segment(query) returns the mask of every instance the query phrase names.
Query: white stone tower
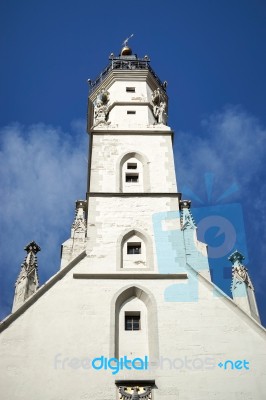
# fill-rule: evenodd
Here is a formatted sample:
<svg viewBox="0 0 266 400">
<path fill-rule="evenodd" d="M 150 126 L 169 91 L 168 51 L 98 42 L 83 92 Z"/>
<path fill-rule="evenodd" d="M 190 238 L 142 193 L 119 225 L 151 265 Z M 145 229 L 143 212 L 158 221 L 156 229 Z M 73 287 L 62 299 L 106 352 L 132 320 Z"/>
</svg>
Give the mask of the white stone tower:
<svg viewBox="0 0 266 400">
<path fill-rule="evenodd" d="M 63 245 L 60 271 L 39 288 L 33 287 L 0 326 L 0 377 L 1 399 L 78 400 L 202 400 L 207 398 L 221 400 L 262 400 L 266 399 L 265 372 L 265 330 L 260 324 L 250 281 L 244 274 L 241 255 L 234 253 L 230 259 L 234 264 L 233 301 L 211 282 L 206 245 L 197 240 L 196 225 L 191 213 L 189 200 L 181 200 L 181 194 L 177 191 L 172 145 L 173 133 L 167 125 L 168 101 L 165 86 L 151 68 L 148 57 L 140 58 L 133 54 L 126 42 L 118 58 L 111 53 L 109 64 L 96 81 L 90 81 L 90 91 L 88 103 L 88 132 L 90 136 L 90 158 L 88 170 L 88 187 L 86 200 L 78 200 L 70 237 Z M 237 289 L 241 284 L 245 288 L 241 292 Z"/>
<path fill-rule="evenodd" d="M 177 272 L 176 265 L 178 263 L 180 271 L 184 271 L 186 257 L 190 258 L 196 255 L 201 257 L 199 269 L 209 278 L 209 268 L 206 256 L 206 246 L 197 241 L 195 233 L 195 223 L 188 224 L 190 202 L 180 203 L 181 196 L 177 190 L 172 146 L 173 132 L 167 124 L 168 98 L 166 92 L 167 82 L 162 83 L 150 66 L 148 56 L 139 59 L 126 44 L 117 58 L 111 53 L 109 65 L 95 82 L 90 82 L 90 92 L 88 106 L 88 131 L 90 135 L 90 160 L 88 172 L 88 186 L 87 201 L 88 215 L 83 218 L 87 220 L 87 233 L 83 227 L 83 236 L 74 237 L 75 227 L 74 223 L 71 238 L 63 245 L 61 269 L 78 254 L 82 248 L 86 250 L 87 255 L 93 262 L 90 267 L 97 272 L 166 272 Z M 186 215 L 183 230 L 192 232 L 181 234 L 177 252 L 174 256 L 180 260 L 173 265 L 172 259 L 168 267 L 159 264 L 157 251 L 167 257 L 162 248 L 162 242 L 160 224 L 165 224 L 163 231 L 168 232 L 181 227 L 180 219 L 184 213 Z M 165 240 L 169 241 L 171 234 L 165 234 Z M 181 203 L 182 215 L 178 215 Z M 154 234 L 155 225 L 157 230 L 157 238 Z M 184 242 L 187 242 L 187 256 Z M 81 208 L 85 210 L 84 201 Z"/>
</svg>

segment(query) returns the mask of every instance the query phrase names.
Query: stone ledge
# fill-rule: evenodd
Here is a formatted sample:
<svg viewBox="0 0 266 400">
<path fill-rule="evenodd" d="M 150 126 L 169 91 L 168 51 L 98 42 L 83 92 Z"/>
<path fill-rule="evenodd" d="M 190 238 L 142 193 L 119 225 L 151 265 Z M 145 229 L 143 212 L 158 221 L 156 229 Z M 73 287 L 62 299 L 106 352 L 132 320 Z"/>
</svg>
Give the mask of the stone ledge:
<svg viewBox="0 0 266 400">
<path fill-rule="evenodd" d="M 115 380 L 115 384 L 121 386 L 131 385 L 138 386 L 154 386 L 155 384 L 155 379 L 147 380 L 141 380 L 143 379 L 135 380 L 125 379 L 123 380 Z"/>
<path fill-rule="evenodd" d="M 181 201 L 181 193 L 157 193 L 145 192 L 147 193 L 141 192 L 136 192 L 132 193 L 126 192 L 87 192 L 87 196 L 92 197 L 168 197 L 177 198 Z"/>
<path fill-rule="evenodd" d="M 187 273 L 170 274 L 150 273 L 130 273 L 124 272 L 126 273 L 73 273 L 73 278 L 76 279 L 132 279 L 147 279 L 158 280 L 163 279 L 163 280 L 167 279 L 171 280 L 176 279 L 180 280 L 181 279 L 188 279 L 188 277 Z"/>
</svg>

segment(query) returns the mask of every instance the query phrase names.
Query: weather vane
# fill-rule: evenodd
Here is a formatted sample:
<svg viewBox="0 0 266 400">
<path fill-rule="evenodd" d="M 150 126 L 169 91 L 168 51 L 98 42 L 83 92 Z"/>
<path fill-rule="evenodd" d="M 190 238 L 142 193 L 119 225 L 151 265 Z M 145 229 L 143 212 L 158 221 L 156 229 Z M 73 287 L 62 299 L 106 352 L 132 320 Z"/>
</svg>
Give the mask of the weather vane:
<svg viewBox="0 0 266 400">
<path fill-rule="evenodd" d="M 125 47 L 127 46 L 129 39 L 133 37 L 134 35 L 135 34 L 131 34 L 128 38 L 123 41 L 122 45 Z"/>
</svg>

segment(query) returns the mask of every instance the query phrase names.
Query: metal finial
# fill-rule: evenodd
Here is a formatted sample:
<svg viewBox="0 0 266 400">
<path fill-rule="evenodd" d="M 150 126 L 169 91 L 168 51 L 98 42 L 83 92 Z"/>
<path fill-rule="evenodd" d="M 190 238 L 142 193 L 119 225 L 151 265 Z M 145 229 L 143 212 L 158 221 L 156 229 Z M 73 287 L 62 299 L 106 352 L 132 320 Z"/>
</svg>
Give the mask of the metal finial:
<svg viewBox="0 0 266 400">
<path fill-rule="evenodd" d="M 125 46 L 126 47 L 130 38 L 131 38 L 135 35 L 133 34 L 130 35 L 130 36 L 123 41 L 122 46 Z"/>
</svg>

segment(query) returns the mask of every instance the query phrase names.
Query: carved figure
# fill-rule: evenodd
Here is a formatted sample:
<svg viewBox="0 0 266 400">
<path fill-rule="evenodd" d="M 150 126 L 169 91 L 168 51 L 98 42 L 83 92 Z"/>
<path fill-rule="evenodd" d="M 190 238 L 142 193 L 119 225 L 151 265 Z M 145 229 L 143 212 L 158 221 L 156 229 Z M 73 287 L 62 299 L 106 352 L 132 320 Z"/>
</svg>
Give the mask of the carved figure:
<svg viewBox="0 0 266 400">
<path fill-rule="evenodd" d="M 109 92 L 107 91 L 103 88 L 98 94 L 95 102 L 94 115 L 94 123 L 93 127 L 95 127 L 100 124 L 104 124 L 106 125 L 111 123 L 107 122 L 108 118 L 109 110 L 109 104 L 108 106 L 109 100 Z"/>
<path fill-rule="evenodd" d="M 236 266 L 235 269 L 235 271 L 243 281 L 246 281 L 247 279 L 247 273 L 245 267 L 241 266 Z"/>
<path fill-rule="evenodd" d="M 161 102 L 159 106 L 157 111 L 158 115 L 158 122 L 159 124 L 163 124 L 166 125 L 167 118 L 166 109 L 166 104 L 165 102 Z"/>
<path fill-rule="evenodd" d="M 167 123 L 167 117 L 166 108 L 167 106 L 166 97 L 161 91 L 158 87 L 153 93 L 152 95 L 153 109 L 153 113 L 156 120 L 158 124 L 162 124 L 166 125 Z"/>
</svg>

